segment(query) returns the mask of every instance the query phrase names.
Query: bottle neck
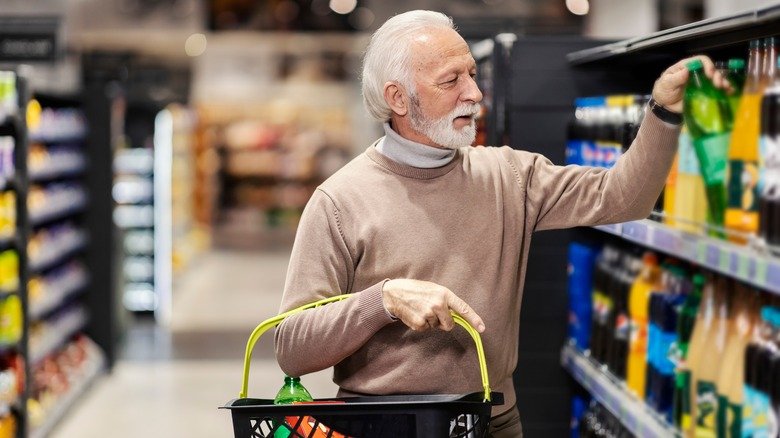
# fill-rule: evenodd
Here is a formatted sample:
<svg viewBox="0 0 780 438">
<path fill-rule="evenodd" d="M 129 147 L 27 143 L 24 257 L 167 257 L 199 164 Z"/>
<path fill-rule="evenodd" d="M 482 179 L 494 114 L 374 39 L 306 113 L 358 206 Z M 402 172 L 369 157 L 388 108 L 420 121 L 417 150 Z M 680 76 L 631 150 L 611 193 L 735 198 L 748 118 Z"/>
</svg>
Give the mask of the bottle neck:
<svg viewBox="0 0 780 438">
<path fill-rule="evenodd" d="M 747 70 L 747 77 L 745 87 L 745 92 L 757 92 L 761 81 L 762 73 L 761 65 L 762 63 L 762 50 L 759 48 L 751 48 L 749 54 Z"/>
<path fill-rule="evenodd" d="M 776 45 L 769 45 L 765 50 L 763 60 L 762 62 L 763 66 L 763 70 L 762 79 L 764 84 L 770 84 L 774 79 L 776 75 L 777 71 L 777 49 Z"/>
</svg>

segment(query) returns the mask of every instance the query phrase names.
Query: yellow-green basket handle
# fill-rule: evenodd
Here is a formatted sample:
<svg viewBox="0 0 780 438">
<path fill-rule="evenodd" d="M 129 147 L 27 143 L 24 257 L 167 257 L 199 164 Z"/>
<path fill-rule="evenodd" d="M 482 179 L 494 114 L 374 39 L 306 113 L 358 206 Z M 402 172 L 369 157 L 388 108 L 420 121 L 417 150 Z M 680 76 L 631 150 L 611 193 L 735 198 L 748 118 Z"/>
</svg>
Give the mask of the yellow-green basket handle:
<svg viewBox="0 0 780 438">
<path fill-rule="evenodd" d="M 238 398 L 247 398 L 249 373 L 252 352 L 256 343 L 263 334 L 269 329 L 278 325 L 286 318 L 292 315 L 308 309 L 314 308 L 349 298 L 355 294 L 344 294 L 328 298 L 311 303 L 280 314 L 264 321 L 254 329 L 247 343 L 245 354 L 242 381 L 242 387 Z M 484 401 L 491 401 L 491 393 L 486 361 L 483 346 L 479 332 L 475 329 L 465 320 L 455 312 L 451 312 L 454 321 L 468 332 L 474 341 L 476 346 L 484 392 Z"/>
</svg>

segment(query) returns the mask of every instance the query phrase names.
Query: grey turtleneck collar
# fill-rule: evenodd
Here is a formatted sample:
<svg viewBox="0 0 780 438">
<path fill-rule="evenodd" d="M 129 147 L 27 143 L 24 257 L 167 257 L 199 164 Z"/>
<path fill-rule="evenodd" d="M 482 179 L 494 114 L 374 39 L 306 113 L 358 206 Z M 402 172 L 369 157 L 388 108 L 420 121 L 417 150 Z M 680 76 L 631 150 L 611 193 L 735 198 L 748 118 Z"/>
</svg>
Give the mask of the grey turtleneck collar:
<svg viewBox="0 0 780 438">
<path fill-rule="evenodd" d="M 437 148 L 412 141 L 402 137 L 391 128 L 390 124 L 386 122 L 383 124 L 385 135 L 376 145 L 376 149 L 383 155 L 392 160 L 398 163 L 418 168 L 437 168 L 450 163 L 455 156 L 457 151 L 450 149 Z"/>
</svg>

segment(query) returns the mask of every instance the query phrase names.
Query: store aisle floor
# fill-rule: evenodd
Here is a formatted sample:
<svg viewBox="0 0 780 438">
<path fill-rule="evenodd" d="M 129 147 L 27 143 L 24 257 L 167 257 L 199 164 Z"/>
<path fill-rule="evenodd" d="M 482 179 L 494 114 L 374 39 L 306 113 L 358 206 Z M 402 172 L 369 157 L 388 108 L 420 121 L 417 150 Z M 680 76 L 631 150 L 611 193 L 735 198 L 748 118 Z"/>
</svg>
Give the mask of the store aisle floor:
<svg viewBox="0 0 780 438">
<path fill-rule="evenodd" d="M 175 289 L 174 316 L 169 330 L 142 323 L 136 324 L 128 334 L 123 358 L 117 363 L 112 373 L 98 381 L 59 426 L 54 438 L 201 437 L 233 437 L 229 413 L 216 408 L 237 395 L 240 384 L 244 346 L 251 331 L 260 321 L 273 315 L 278 309 L 289 253 L 285 251 L 262 253 L 218 251 L 207 254 L 196 261 L 177 281 Z M 281 384 L 283 376 L 274 359 L 271 332 L 255 346 L 250 377 L 250 396 L 272 398 Z M 331 370 L 304 377 L 304 383 L 316 398 L 335 395 L 336 387 L 331 380 Z"/>
</svg>

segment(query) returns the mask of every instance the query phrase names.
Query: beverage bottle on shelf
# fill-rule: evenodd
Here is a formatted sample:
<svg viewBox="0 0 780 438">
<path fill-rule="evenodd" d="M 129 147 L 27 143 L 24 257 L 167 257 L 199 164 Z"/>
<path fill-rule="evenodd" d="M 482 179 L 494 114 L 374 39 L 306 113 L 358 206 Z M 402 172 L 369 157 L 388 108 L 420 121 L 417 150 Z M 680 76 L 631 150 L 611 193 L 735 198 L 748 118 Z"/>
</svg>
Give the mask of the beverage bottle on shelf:
<svg viewBox="0 0 780 438">
<path fill-rule="evenodd" d="M 569 264 L 568 268 L 569 280 L 568 288 L 569 302 L 569 316 L 568 320 L 569 332 L 569 337 L 574 340 L 580 349 L 585 350 L 590 347 L 590 342 L 592 314 L 592 302 L 591 298 L 593 285 L 593 272 L 597 254 L 596 249 L 590 246 L 575 242 L 569 246 Z"/>
<path fill-rule="evenodd" d="M 731 92 L 728 96 L 731 107 L 732 113 L 736 116 L 738 109 L 746 78 L 745 71 L 745 63 L 744 59 L 738 58 L 733 58 L 728 60 L 728 68 L 726 76 L 731 88 Z"/>
<path fill-rule="evenodd" d="M 717 428 L 717 436 L 741 436 L 744 381 L 744 364 L 745 350 L 750 340 L 758 304 L 756 293 L 752 291 L 742 284 L 736 284 L 732 304 L 732 317 L 730 322 L 731 326 L 717 381 L 718 395 Z"/>
<path fill-rule="evenodd" d="M 725 217 L 725 228 L 754 235 L 758 230 L 758 190 L 759 172 L 758 168 L 759 152 L 759 139 L 761 102 L 767 81 L 766 75 L 771 73 L 765 68 L 762 69 L 762 56 L 771 56 L 776 58 L 775 38 L 766 38 L 762 52 L 757 40 L 751 41 L 749 54 L 746 80 L 738 111 L 736 115 L 728 153 L 729 163 L 727 174 L 727 185 L 728 205 Z M 732 235 L 729 240 L 744 242 L 744 238 Z"/>
<path fill-rule="evenodd" d="M 710 352 L 706 351 L 710 343 L 710 338 L 714 337 L 715 331 L 715 322 L 718 304 L 716 298 L 714 283 L 711 275 L 708 274 L 702 288 L 702 297 L 688 349 L 688 366 L 690 370 L 689 401 L 689 412 L 684 412 L 682 427 L 686 434 L 691 436 L 695 434 L 698 418 L 698 402 L 699 382 L 702 378 L 702 368 L 706 366 L 704 362 L 711 359 Z M 702 389 L 706 389 L 706 379 Z"/>
<path fill-rule="evenodd" d="M 595 359 L 602 364 L 606 364 L 607 350 L 608 345 L 611 343 L 612 333 L 608 328 L 609 316 L 612 311 L 612 300 L 610 295 L 612 276 L 616 268 L 620 253 L 615 247 L 607 245 L 603 250 L 600 256 L 594 271 L 594 283 L 592 300 L 593 302 L 593 323 L 591 333 L 591 344 L 592 354 Z"/>
<path fill-rule="evenodd" d="M 694 378 L 696 399 L 695 408 L 696 417 L 695 426 L 695 437 L 715 437 L 716 432 L 717 402 L 717 379 L 719 375 L 721 363 L 728 335 L 729 323 L 729 303 L 732 290 L 731 280 L 719 276 L 714 279 L 714 316 L 708 338 L 705 341 L 702 358 L 694 372 Z"/>
<path fill-rule="evenodd" d="M 691 286 L 691 290 L 687 295 L 679 314 L 677 325 L 677 340 L 672 349 L 673 360 L 675 364 L 675 382 L 673 412 L 673 422 L 677 427 L 682 427 L 685 419 L 690 423 L 691 403 L 691 393 L 690 343 L 695 326 L 700 306 L 705 278 L 700 274 L 694 274 Z"/>
<path fill-rule="evenodd" d="M 648 334 L 650 297 L 653 292 L 658 289 L 660 280 L 660 272 L 657 257 L 653 252 L 647 252 L 643 257 L 640 272 L 630 289 L 629 296 L 630 339 L 627 363 L 626 384 L 639 398 L 644 398 L 645 392 L 645 383 L 648 354 Z"/>
<path fill-rule="evenodd" d="M 670 200 L 673 219 L 680 219 L 674 221 L 674 225 L 679 229 L 693 233 L 698 232 L 701 225 L 707 222 L 708 206 L 704 180 L 701 174 L 699 161 L 688 129 L 684 125 L 679 138 L 676 186 L 674 190 L 674 198 Z"/>
<path fill-rule="evenodd" d="M 625 380 L 626 376 L 626 369 L 630 335 L 629 306 L 629 294 L 631 287 L 635 280 L 641 267 L 642 260 L 632 254 L 626 253 L 623 258 L 623 263 L 622 268 L 616 276 L 613 285 L 614 321 L 614 326 L 612 348 L 609 355 L 608 365 L 614 374 L 621 379 Z"/>
<path fill-rule="evenodd" d="M 745 358 L 745 373 L 743 411 L 742 436 L 752 437 L 757 436 L 770 436 L 771 416 L 771 401 L 769 395 L 771 391 L 771 365 L 772 359 L 778 348 L 771 342 L 776 333 L 771 323 L 774 310 L 768 306 L 761 307 L 760 318 L 754 327 L 750 344 L 746 347 Z"/>
<path fill-rule="evenodd" d="M 772 247 L 780 247 L 780 68 L 777 68 L 774 80 L 767 89 L 762 99 L 761 120 L 761 132 L 760 147 L 761 151 L 760 174 L 759 228 L 761 237 Z M 776 61 L 776 65 L 780 65 L 780 56 Z"/>
<path fill-rule="evenodd" d="M 708 223 L 718 226 L 723 226 L 726 203 L 725 175 L 729 141 L 732 119 L 729 105 L 725 94 L 714 86 L 704 73 L 702 60 L 695 59 L 687 63 L 689 79 L 685 89 L 684 106 L 684 115 L 685 123 L 691 136 L 705 185 L 708 204 Z"/>
<path fill-rule="evenodd" d="M 278 392 L 274 399 L 274 404 L 277 405 L 291 404 L 299 402 L 309 402 L 313 401 L 313 397 L 311 395 L 301 383 L 299 377 L 295 377 L 285 376 L 283 385 Z M 291 431 L 283 424 L 279 424 L 274 433 L 274 438 L 286 438 L 292 436 Z"/>
</svg>

